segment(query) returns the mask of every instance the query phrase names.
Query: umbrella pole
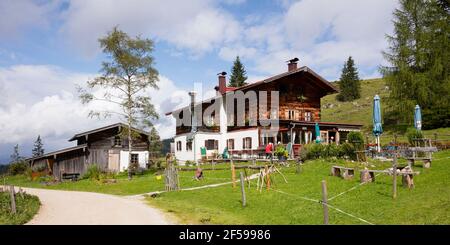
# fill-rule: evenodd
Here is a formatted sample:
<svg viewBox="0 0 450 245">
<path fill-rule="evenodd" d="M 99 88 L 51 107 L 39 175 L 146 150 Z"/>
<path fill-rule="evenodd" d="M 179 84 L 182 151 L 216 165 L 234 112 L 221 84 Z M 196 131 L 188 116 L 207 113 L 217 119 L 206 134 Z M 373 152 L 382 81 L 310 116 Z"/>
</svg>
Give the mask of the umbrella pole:
<svg viewBox="0 0 450 245">
<path fill-rule="evenodd" d="M 378 135 L 377 138 L 377 148 L 378 152 L 381 152 L 380 141 L 380 139 Z"/>
</svg>

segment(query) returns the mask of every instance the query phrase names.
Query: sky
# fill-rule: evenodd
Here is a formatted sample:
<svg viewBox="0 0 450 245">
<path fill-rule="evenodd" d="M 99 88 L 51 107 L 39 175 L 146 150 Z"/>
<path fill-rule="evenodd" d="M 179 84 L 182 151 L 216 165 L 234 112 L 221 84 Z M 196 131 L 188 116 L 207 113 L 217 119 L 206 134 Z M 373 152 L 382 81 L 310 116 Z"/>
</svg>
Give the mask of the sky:
<svg viewBox="0 0 450 245">
<path fill-rule="evenodd" d="M 102 62 L 108 59 L 99 47 L 98 39 L 105 36 L 115 26 L 133 36 L 139 36 L 154 40 L 155 67 L 159 72 L 159 89 L 146 91 L 160 116 L 154 123 L 162 138 L 172 137 L 175 133 L 174 120 L 163 114 L 188 102 L 187 92 L 202 87 L 202 94 L 207 97 L 217 83 L 217 73 L 224 71 L 229 73 L 234 59 L 238 54 L 246 68 L 249 82 L 254 82 L 287 70 L 286 61 L 298 56 L 300 66 L 305 65 L 330 81 L 338 80 L 343 65 L 349 55 L 354 58 L 361 78 L 381 77 L 377 69 L 384 63 L 382 53 L 388 46 L 385 36 L 393 32 L 392 13 L 399 3 L 394 0 L 233 0 L 193 0 L 189 1 L 167 0 L 0 0 L 0 163 L 8 163 L 14 144 L 19 144 L 21 156 L 30 156 L 33 141 L 41 134 L 46 152 L 72 146 L 68 139 L 76 133 L 117 122 L 116 118 L 97 119 L 86 116 L 91 109 L 105 108 L 110 105 L 98 103 L 83 106 L 80 102 L 76 88 L 99 75 Z"/>
</svg>

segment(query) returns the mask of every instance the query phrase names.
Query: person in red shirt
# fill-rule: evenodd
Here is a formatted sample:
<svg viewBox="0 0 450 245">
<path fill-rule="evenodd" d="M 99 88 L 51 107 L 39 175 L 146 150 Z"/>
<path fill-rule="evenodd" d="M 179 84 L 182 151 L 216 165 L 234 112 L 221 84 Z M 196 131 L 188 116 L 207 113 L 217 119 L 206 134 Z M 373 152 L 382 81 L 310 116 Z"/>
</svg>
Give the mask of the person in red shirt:
<svg viewBox="0 0 450 245">
<path fill-rule="evenodd" d="M 271 142 L 267 144 L 265 149 L 266 157 L 267 159 L 271 159 L 272 157 L 273 143 L 271 143 Z"/>
</svg>

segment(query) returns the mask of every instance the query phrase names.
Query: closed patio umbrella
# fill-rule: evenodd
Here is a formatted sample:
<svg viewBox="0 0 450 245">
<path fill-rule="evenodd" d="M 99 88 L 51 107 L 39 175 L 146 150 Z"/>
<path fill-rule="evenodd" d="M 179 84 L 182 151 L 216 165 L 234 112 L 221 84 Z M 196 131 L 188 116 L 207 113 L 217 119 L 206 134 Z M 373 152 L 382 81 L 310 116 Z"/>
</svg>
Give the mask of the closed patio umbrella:
<svg viewBox="0 0 450 245">
<path fill-rule="evenodd" d="M 319 125 L 316 121 L 315 126 L 316 142 L 316 143 L 320 143 L 321 141 L 320 134 L 320 130 Z"/>
<path fill-rule="evenodd" d="M 419 105 L 416 105 L 415 108 L 414 120 L 414 124 L 415 128 L 419 131 L 421 130 L 422 122 L 421 114 L 421 110 Z"/>
<path fill-rule="evenodd" d="M 379 152 L 381 151 L 380 144 L 380 140 L 379 136 L 383 133 L 382 125 L 381 112 L 380 97 L 377 95 L 376 94 L 374 98 L 373 109 L 373 133 L 376 137 L 377 145 L 377 151 Z"/>
</svg>

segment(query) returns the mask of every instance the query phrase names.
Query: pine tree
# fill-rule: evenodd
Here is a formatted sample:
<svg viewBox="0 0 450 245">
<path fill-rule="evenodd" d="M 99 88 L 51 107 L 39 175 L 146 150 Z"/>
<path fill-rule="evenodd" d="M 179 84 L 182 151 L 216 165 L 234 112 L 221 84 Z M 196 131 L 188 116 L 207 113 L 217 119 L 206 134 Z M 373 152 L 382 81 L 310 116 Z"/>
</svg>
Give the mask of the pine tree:
<svg viewBox="0 0 450 245">
<path fill-rule="evenodd" d="M 389 110 L 385 112 L 385 122 L 390 122 L 398 124 L 411 124 L 413 119 L 413 108 L 417 103 L 422 107 L 423 128 L 449 127 L 450 123 L 450 101 L 447 96 L 450 92 L 450 43 L 449 39 L 450 29 L 450 21 L 448 5 L 445 1 L 431 0 L 401 0 L 399 9 L 394 10 L 394 34 L 386 36 L 390 45 L 388 51 L 383 53 L 385 58 L 391 65 L 380 68 L 386 83 L 390 89 L 390 94 L 387 101 Z"/>
<path fill-rule="evenodd" d="M 23 160 L 23 157 L 20 156 L 19 150 L 19 146 L 17 143 L 14 147 L 12 155 L 10 155 L 11 163 L 17 163 Z"/>
<path fill-rule="evenodd" d="M 34 143 L 34 148 L 32 150 L 32 157 L 38 157 L 44 155 L 44 150 L 42 141 L 40 135 L 39 135 Z"/>
<path fill-rule="evenodd" d="M 234 62 L 231 72 L 229 85 L 227 86 L 234 87 L 240 87 L 246 85 L 245 81 L 247 80 L 246 71 L 244 66 L 241 62 L 239 56 L 237 56 Z"/>
<path fill-rule="evenodd" d="M 162 142 L 159 135 L 157 129 L 156 131 L 155 127 L 152 127 L 149 137 L 149 151 L 155 153 L 160 153 L 162 149 Z"/>
<path fill-rule="evenodd" d="M 357 69 L 355 65 L 354 61 L 351 56 L 350 56 L 344 65 L 340 79 L 339 84 L 340 89 L 340 93 L 336 96 L 339 101 L 351 101 L 360 98 L 360 81 Z"/>
</svg>

